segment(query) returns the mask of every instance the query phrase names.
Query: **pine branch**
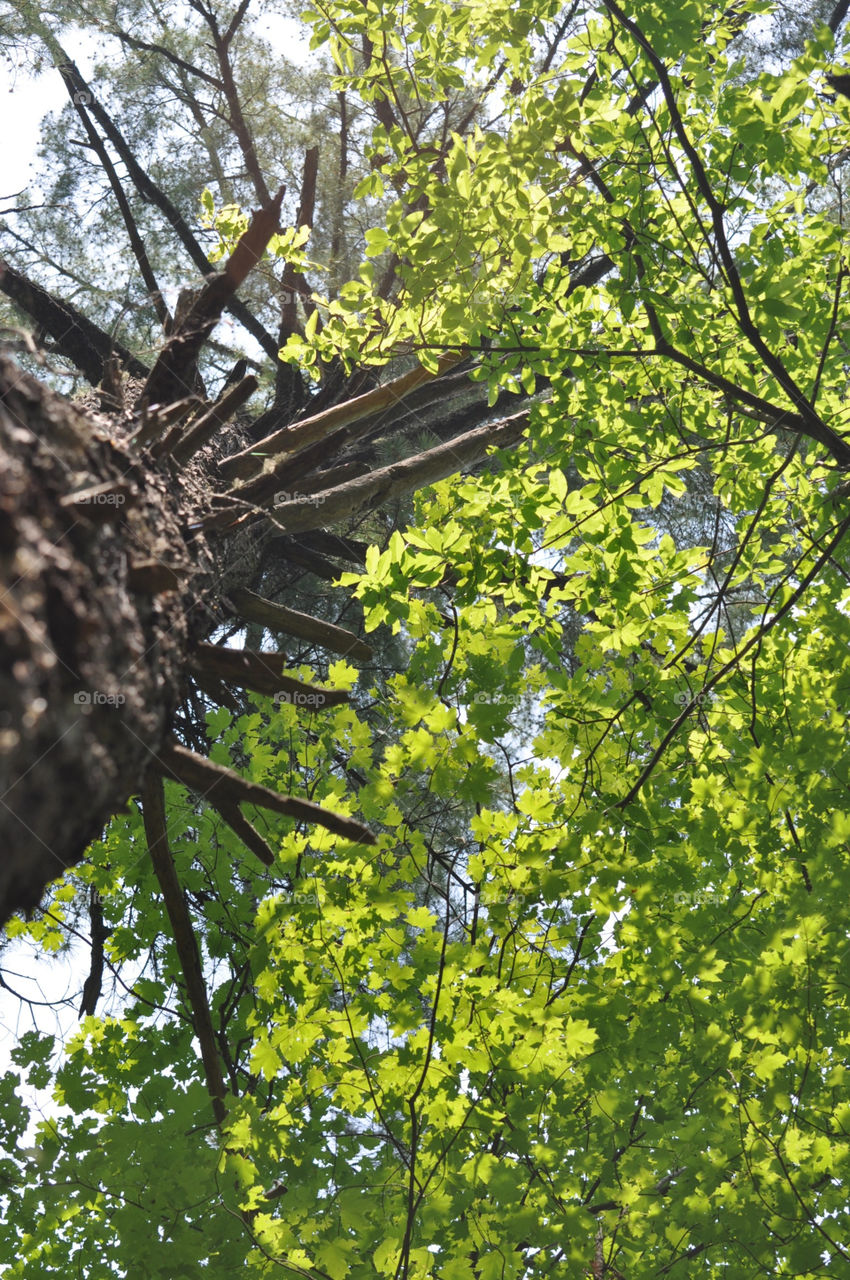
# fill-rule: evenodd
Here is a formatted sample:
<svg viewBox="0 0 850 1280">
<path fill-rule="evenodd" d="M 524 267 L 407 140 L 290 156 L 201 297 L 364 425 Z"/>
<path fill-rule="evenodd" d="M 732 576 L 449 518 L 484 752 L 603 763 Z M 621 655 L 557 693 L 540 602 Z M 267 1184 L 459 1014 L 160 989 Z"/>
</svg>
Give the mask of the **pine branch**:
<svg viewBox="0 0 850 1280">
<path fill-rule="evenodd" d="M 141 198 L 159 209 L 175 232 L 198 270 L 205 276 L 215 270 L 179 210 L 136 160 L 133 151 L 109 114 L 97 98 L 73 61 L 68 59 L 58 67 L 70 97 L 83 94 L 91 113 L 118 154 Z M 278 349 L 275 341 L 244 303 L 233 297 L 226 307 L 255 339 L 272 359 L 277 361 Z"/>
<path fill-rule="evenodd" d="M 255 375 L 251 374 L 244 377 L 205 413 L 172 448 L 171 453 L 175 461 L 181 464 L 187 462 L 198 450 L 204 446 L 221 426 L 230 420 L 240 407 L 247 401 L 257 388 L 258 380 Z"/>
<path fill-rule="evenodd" d="M 465 353 L 448 355 L 441 361 L 437 373 L 432 373 L 420 367 L 401 377 L 375 389 L 273 433 L 245 450 L 223 461 L 220 465 L 221 474 L 227 479 L 244 478 L 263 468 L 268 459 L 276 462 L 275 454 L 289 456 L 305 446 L 326 438 L 330 431 L 341 426 L 347 426 L 378 411 L 394 407 L 407 393 L 436 378 L 465 357 Z"/>
<path fill-rule="evenodd" d="M 188 313 L 160 354 L 143 389 L 143 396 L 151 403 L 170 403 L 192 388 L 186 385 L 190 369 L 226 306 L 249 273 L 260 259 L 269 241 L 279 228 L 280 212 L 284 191 L 282 186 L 269 205 L 255 213 L 249 227 L 239 240 L 223 271 L 214 275 L 200 291 Z"/>
<path fill-rule="evenodd" d="M 74 305 L 56 297 L 15 269 L 4 260 L 0 258 L 0 289 L 34 320 L 39 330 L 51 337 L 61 355 L 75 365 L 93 386 L 97 386 L 103 378 L 106 362 L 113 353 L 118 356 L 124 368 L 135 377 L 146 378 L 150 370 L 126 348 L 82 314 Z"/>
<path fill-rule="evenodd" d="M 482 461 L 490 448 L 508 448 L 520 439 L 528 423 L 529 411 L 524 410 L 500 422 L 479 427 L 442 445 L 315 495 L 312 503 L 286 502 L 267 512 L 267 517 L 288 533 L 314 529 L 318 526 L 342 522 L 371 511 L 386 502 L 412 490 L 424 487 Z M 249 486 L 231 492 L 231 498 L 241 500 Z"/>
</svg>

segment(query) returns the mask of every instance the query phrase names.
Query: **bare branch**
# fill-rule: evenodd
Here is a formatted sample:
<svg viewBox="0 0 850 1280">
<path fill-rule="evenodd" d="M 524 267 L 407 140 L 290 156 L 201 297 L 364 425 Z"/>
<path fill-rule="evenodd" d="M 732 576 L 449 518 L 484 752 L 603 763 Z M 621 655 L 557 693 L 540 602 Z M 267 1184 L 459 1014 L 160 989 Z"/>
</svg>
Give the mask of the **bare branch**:
<svg viewBox="0 0 850 1280">
<path fill-rule="evenodd" d="M 222 799 L 216 807 L 221 816 L 227 824 L 252 853 L 266 866 L 271 866 L 275 861 L 273 852 L 251 823 L 245 818 L 236 804 L 225 803 Z"/>
<path fill-rule="evenodd" d="M 219 765 L 173 742 L 160 750 L 157 759 L 163 773 L 201 795 L 214 806 L 247 803 L 273 811 L 300 821 L 318 825 L 354 843 L 376 844 L 375 834 L 357 820 L 328 810 L 310 801 L 278 793 L 242 777 L 234 771 Z"/>
<path fill-rule="evenodd" d="M 323 438 L 334 428 L 352 423 L 377 411 L 396 405 L 406 393 L 437 377 L 465 357 L 456 353 L 443 358 L 436 373 L 432 373 L 421 367 L 372 391 L 325 410 L 321 413 L 275 432 L 249 448 L 224 460 L 220 465 L 221 474 L 228 479 L 246 477 L 263 468 L 266 459 L 280 453 L 290 455 L 306 445 Z"/>
<path fill-rule="evenodd" d="M 237 615 L 247 621 L 267 627 L 271 631 L 280 632 L 310 641 L 332 651 L 359 661 L 370 661 L 374 655 L 372 649 L 350 632 L 335 625 L 260 597 L 246 588 L 240 587 L 230 593 L 229 598 Z"/>
<path fill-rule="evenodd" d="M 170 403 L 192 387 L 186 385 L 190 368 L 221 315 L 248 274 L 260 259 L 271 237 L 279 228 L 280 210 L 284 192 L 282 187 L 269 205 L 255 213 L 248 229 L 241 237 L 223 271 L 214 275 L 199 293 L 185 318 L 160 354 L 143 390 L 144 397 L 150 402 Z"/>
<path fill-rule="evenodd" d="M 192 426 L 172 451 L 172 455 L 177 463 L 184 463 L 206 444 L 215 432 L 233 416 L 236 412 L 250 397 L 258 387 L 258 379 L 251 374 L 244 377 L 233 387 L 206 413 Z"/>
<path fill-rule="evenodd" d="M 312 503 L 288 502 L 275 507 L 267 516 L 288 533 L 314 529 L 319 525 L 334 524 L 365 513 L 402 494 L 434 483 L 482 461 L 489 449 L 510 447 L 520 439 L 528 422 L 529 410 L 524 410 L 500 422 L 479 427 L 449 442 L 316 495 Z M 243 497 L 237 490 L 232 496 Z"/>
<path fill-rule="evenodd" d="M 85 130 L 91 146 L 98 158 L 108 180 L 126 228 L 131 247 L 158 318 L 166 332 L 171 320 L 170 314 L 150 263 L 145 246 L 126 195 L 103 142 L 89 117 L 85 103 L 80 94 L 72 94 L 72 102 Z"/>
<path fill-rule="evenodd" d="M 317 709 L 347 703 L 350 699 L 347 691 L 320 687 L 283 674 L 286 654 L 231 649 L 202 642 L 194 649 L 190 669 L 200 683 L 211 678 L 216 681 L 220 680 L 270 696 L 281 692 L 287 701 L 294 701 L 296 705 Z"/>
<path fill-rule="evenodd" d="M 150 772 L 145 781 L 142 793 L 144 827 L 153 866 L 163 896 L 186 986 L 186 992 L 192 1015 L 193 1028 L 201 1049 L 201 1056 L 207 1085 L 217 1123 L 222 1124 L 227 1114 L 224 1102 L 226 1091 L 217 1049 L 198 945 L 168 842 L 164 798 L 164 788 L 161 778 Z"/>
<path fill-rule="evenodd" d="M 87 318 L 70 303 L 59 299 L 0 259 L 0 289 L 20 307 L 32 317 L 41 332 L 49 334 L 61 354 L 78 368 L 92 385 L 97 386 L 103 378 L 105 363 L 113 353 L 117 354 L 126 370 L 136 377 L 147 377 L 149 369 L 125 347 Z"/>
<path fill-rule="evenodd" d="M 177 235 L 194 264 L 204 276 L 215 271 L 214 264 L 210 262 L 182 215 L 170 199 L 150 177 L 138 162 L 130 146 L 108 113 L 92 92 L 88 84 L 73 61 L 67 60 L 59 68 L 71 96 L 83 94 L 90 111 L 117 152 L 141 198 L 159 208 Z M 259 343 L 269 356 L 276 361 L 278 349 L 275 339 L 271 336 L 243 303 L 234 297 L 228 303 L 227 308 Z"/>
</svg>

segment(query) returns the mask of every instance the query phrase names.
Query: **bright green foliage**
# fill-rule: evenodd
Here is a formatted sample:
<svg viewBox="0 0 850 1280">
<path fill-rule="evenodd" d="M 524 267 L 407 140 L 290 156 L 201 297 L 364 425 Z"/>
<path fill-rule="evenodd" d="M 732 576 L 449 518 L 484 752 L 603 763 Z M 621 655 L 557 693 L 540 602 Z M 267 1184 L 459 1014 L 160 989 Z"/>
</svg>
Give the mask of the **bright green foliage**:
<svg viewBox="0 0 850 1280">
<path fill-rule="evenodd" d="M 506 64 L 501 126 L 456 137 L 436 161 L 386 131 L 375 139 L 376 177 L 401 193 L 369 255 L 398 254 L 403 290 L 388 303 L 372 289 L 381 272 L 370 259 L 298 356 L 383 359 L 402 346 L 429 362 L 452 346 L 482 347 L 478 377 L 537 394 L 521 448 L 418 496 L 416 523 L 373 552 L 355 585 L 372 628 L 387 624 L 413 643 L 408 670 L 396 676 L 382 731 L 347 707 L 306 719 L 290 706 L 209 722 L 219 759 L 234 759 L 259 780 L 359 813 L 381 834 L 374 850 L 278 824 L 272 872 L 255 869 L 230 833 L 173 792 L 171 837 L 181 880 L 194 901 L 234 1096 L 219 1151 L 184 1010 L 166 1017 L 177 969 L 135 814 L 115 824 L 86 872 L 106 895 L 113 961 L 156 957 L 121 1017 L 87 1020 L 56 1079 L 57 1098 L 72 1112 L 42 1125 L 37 1167 L 6 1192 L 15 1206 L 0 1236 L 14 1278 L 69 1273 L 69 1255 L 84 1276 L 247 1275 L 454 1280 L 597 1276 L 812 1277 L 844 1274 L 850 1261 L 847 946 L 850 893 L 850 751 L 846 723 L 850 629 L 846 496 L 837 484 L 846 409 L 847 246 L 841 222 L 812 202 L 850 136 L 850 114 L 822 97 L 832 47 L 823 31 L 788 70 L 747 83 L 734 65 L 736 14 L 704 3 L 605 5 L 577 20 L 542 72 L 539 45 L 561 13 L 553 3 L 446 3 L 317 5 L 315 37 L 331 41 L 343 85 L 391 97 L 394 75 L 432 95 Z M 464 827 L 449 848 L 430 839 L 429 807 L 455 810 Z M 401 56 L 359 65 L 362 37 Z M 44 1073 L 44 1044 L 24 1043 L 19 1060 Z M 589 284 L 588 263 L 609 258 Z"/>
</svg>

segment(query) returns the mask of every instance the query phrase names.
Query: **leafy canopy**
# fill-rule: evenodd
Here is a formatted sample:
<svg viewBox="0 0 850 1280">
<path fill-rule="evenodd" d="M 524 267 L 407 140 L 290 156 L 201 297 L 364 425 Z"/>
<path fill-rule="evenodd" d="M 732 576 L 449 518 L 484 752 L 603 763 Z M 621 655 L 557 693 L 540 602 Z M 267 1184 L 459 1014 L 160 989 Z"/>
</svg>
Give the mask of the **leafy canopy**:
<svg viewBox="0 0 850 1280">
<path fill-rule="evenodd" d="M 381 362 L 403 349 L 431 367 L 452 348 L 479 353 L 476 377 L 525 395 L 529 427 L 519 448 L 419 496 L 415 524 L 372 553 L 355 585 L 370 627 L 390 626 L 411 642 L 410 666 L 395 678 L 384 733 L 347 707 L 311 717 L 267 704 L 237 723 L 222 711 L 209 723 L 221 756 L 282 787 L 293 768 L 335 809 L 352 803 L 345 770 L 360 774 L 357 811 L 382 834 L 374 851 L 278 825 L 276 866 L 260 873 L 210 813 L 174 791 L 172 838 L 182 882 L 196 903 L 214 1015 L 233 1094 L 221 1144 L 212 1129 L 172 952 L 135 813 L 115 823 L 85 872 L 104 895 L 113 964 L 150 964 L 119 1016 L 86 1020 L 53 1081 L 59 1115 L 40 1124 L 36 1157 L 7 1159 L 2 1249 L 14 1277 L 67 1273 L 69 1255 L 84 1275 L 297 1275 L 452 1280 L 600 1275 L 827 1276 L 848 1262 L 847 948 L 850 871 L 846 666 L 850 627 L 844 490 L 847 254 L 838 166 L 850 140 L 850 116 L 825 94 L 832 39 L 824 27 L 785 71 L 751 75 L 735 60 L 739 30 L 767 6 L 606 2 L 565 16 L 555 3 L 320 4 L 311 15 L 315 41 L 329 43 L 343 87 L 399 102 L 476 82 L 489 86 L 493 116 L 423 152 L 405 131 L 403 111 L 373 136 L 375 165 L 360 194 L 398 193 L 356 279 L 324 308 L 324 327 L 290 342 L 291 358 Z M 34 1085 L 48 1081 L 50 1045 L 33 1035 L 17 1051 Z M 463 819 L 455 841 L 432 842 L 428 814 L 445 807 Z M 388 300 L 378 289 L 385 257 L 397 257 L 401 289 Z M 13 1141 L 19 1133 L 8 1076 L 1 1115 Z"/>
</svg>

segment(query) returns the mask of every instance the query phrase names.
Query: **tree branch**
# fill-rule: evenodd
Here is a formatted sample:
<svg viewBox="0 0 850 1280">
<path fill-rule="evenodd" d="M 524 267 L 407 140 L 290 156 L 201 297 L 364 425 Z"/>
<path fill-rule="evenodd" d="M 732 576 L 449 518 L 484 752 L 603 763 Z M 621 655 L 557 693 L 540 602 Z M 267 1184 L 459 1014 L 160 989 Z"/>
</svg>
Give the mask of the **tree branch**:
<svg viewBox="0 0 850 1280">
<path fill-rule="evenodd" d="M 166 331 L 172 320 L 150 263 L 144 243 L 140 234 L 128 200 L 105 146 L 90 118 L 80 94 L 72 95 L 72 101 L 89 139 L 92 148 L 95 152 L 107 177 L 126 228 L 131 247 L 158 318 Z"/>
<path fill-rule="evenodd" d="M 508 448 L 520 439 L 528 423 L 529 411 L 525 410 L 498 423 L 485 425 L 442 445 L 315 495 L 312 503 L 286 502 L 267 513 L 269 518 L 288 533 L 314 529 L 319 525 L 334 524 L 365 513 L 402 494 L 437 482 L 483 460 L 489 448 Z M 233 496 L 243 496 L 237 491 Z"/>
<path fill-rule="evenodd" d="M 238 288 L 262 256 L 271 237 L 279 228 L 280 210 L 284 192 L 282 187 L 269 205 L 255 213 L 249 227 L 239 240 L 223 271 L 214 275 L 199 293 L 185 318 L 160 354 L 142 392 L 149 403 L 170 403 L 193 388 L 187 384 L 189 373 L 203 345 Z"/>
<path fill-rule="evenodd" d="M 465 357 L 454 354 L 443 359 L 436 374 L 430 373 L 421 366 L 407 374 L 364 394 L 273 433 L 249 448 L 222 461 L 219 472 L 227 479 L 246 477 L 263 468 L 268 458 L 280 452 L 289 456 L 306 445 L 324 438 L 334 428 L 353 423 L 364 417 L 397 404 L 405 394 L 434 379 Z M 248 495 L 239 494 L 252 501 Z"/>
<path fill-rule="evenodd" d="M 220 80 L 185 60 L 163 45 L 148 42 L 132 36 L 121 28 L 113 27 L 111 32 L 124 44 L 138 51 L 154 53 L 159 55 L 189 74 L 202 80 L 219 91 L 223 88 Z"/>
<path fill-rule="evenodd" d="M 253 804 L 299 821 L 318 825 L 351 842 L 371 845 L 377 843 L 374 834 L 356 819 L 334 813 L 310 801 L 275 792 L 264 786 L 250 781 L 233 771 L 172 742 L 159 750 L 157 763 L 164 774 L 199 794 L 215 807 L 244 803 Z"/>
<path fill-rule="evenodd" d="M 78 368 L 94 387 L 102 381 L 105 363 L 113 353 L 117 354 L 126 370 L 135 377 L 148 377 L 149 369 L 126 348 L 87 318 L 70 303 L 57 298 L 0 259 L 0 289 L 34 320 L 40 330 L 51 337 L 60 353 Z"/>
<path fill-rule="evenodd" d="M 319 709 L 349 702 L 350 698 L 346 691 L 321 687 L 283 674 L 286 654 L 248 650 L 237 650 L 201 642 L 193 651 L 190 670 L 201 683 L 211 678 L 215 681 L 221 680 L 269 696 L 280 693 L 284 701 L 291 701 L 297 706 Z"/>
<path fill-rule="evenodd" d="M 193 1029 L 200 1045 L 202 1062 L 217 1124 L 222 1124 L 227 1115 L 224 1103 L 226 1092 L 217 1049 L 198 945 L 168 842 L 162 779 L 149 772 L 143 785 L 142 800 L 144 826 L 152 863 L 164 900 L 186 986 L 187 997 L 192 1013 Z"/>
<path fill-rule="evenodd" d="M 251 374 L 244 377 L 218 400 L 187 432 L 178 442 L 171 452 L 175 461 L 182 464 L 189 460 L 199 449 L 203 447 L 221 426 L 229 421 L 237 411 L 250 397 L 258 387 L 258 379 Z"/>
<path fill-rule="evenodd" d="M 236 614 L 245 620 L 265 627 L 274 632 L 280 632 L 313 642 L 329 650 L 360 661 L 370 661 L 373 656 L 373 650 L 349 631 L 330 623 L 291 609 L 259 596 L 244 587 L 237 587 L 229 596 Z"/>
<path fill-rule="evenodd" d="M 59 68 L 72 99 L 75 93 L 86 95 L 90 111 L 117 152 L 141 198 L 159 209 L 165 216 L 197 268 L 205 276 L 215 271 L 214 264 L 210 262 L 182 215 L 166 194 L 153 181 L 137 161 L 132 150 L 110 116 L 95 96 L 74 62 L 68 59 Z M 278 348 L 273 338 L 244 304 L 234 297 L 228 303 L 227 308 L 256 340 L 271 358 L 277 362 Z"/>
</svg>

